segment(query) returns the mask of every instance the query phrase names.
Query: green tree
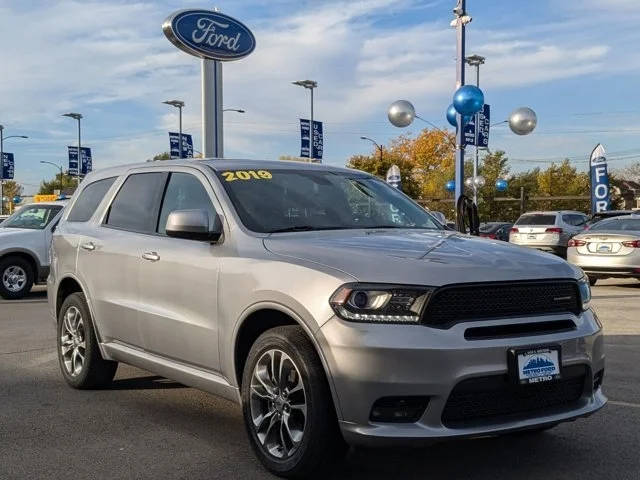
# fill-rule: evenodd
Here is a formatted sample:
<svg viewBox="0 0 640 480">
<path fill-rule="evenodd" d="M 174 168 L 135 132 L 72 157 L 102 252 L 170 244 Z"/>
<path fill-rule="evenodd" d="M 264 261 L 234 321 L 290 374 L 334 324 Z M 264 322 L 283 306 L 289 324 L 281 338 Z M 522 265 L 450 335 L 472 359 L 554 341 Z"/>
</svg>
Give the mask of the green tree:
<svg viewBox="0 0 640 480">
<path fill-rule="evenodd" d="M 170 153 L 165 151 L 159 154 L 156 154 L 152 159 L 148 159 L 147 162 L 156 161 L 171 160 Z"/>
<path fill-rule="evenodd" d="M 23 188 L 20 184 L 13 180 L 7 180 L 3 182 L 2 194 L 7 200 L 2 202 L 2 208 L 0 209 L 0 213 L 7 212 L 13 212 L 13 206 L 14 208 L 13 199 L 16 196 L 22 196 Z"/>
<path fill-rule="evenodd" d="M 66 174 L 57 173 L 53 180 L 47 181 L 43 180 L 39 188 L 38 194 L 53 194 L 55 190 L 61 190 L 62 193 L 70 194 L 74 192 L 77 186 L 77 177 Z"/>
</svg>

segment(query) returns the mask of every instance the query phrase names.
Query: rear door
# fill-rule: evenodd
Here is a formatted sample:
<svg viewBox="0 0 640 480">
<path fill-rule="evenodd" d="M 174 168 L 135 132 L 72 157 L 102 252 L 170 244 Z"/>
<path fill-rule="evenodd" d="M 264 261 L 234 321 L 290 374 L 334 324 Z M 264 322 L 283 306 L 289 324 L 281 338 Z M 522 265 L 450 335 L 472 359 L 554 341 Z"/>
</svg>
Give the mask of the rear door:
<svg viewBox="0 0 640 480">
<path fill-rule="evenodd" d="M 154 234 L 158 213 L 158 207 L 166 182 L 167 174 L 162 172 L 132 173 L 124 180 L 103 216 L 87 226 L 83 233 L 78 252 L 78 271 L 87 286 L 94 313 L 96 323 L 104 341 L 116 341 L 130 345 L 142 347 L 142 342 L 139 325 L 139 303 L 140 299 L 139 272 L 145 240 Z"/>
<path fill-rule="evenodd" d="M 152 352 L 193 365 L 215 371 L 219 370 L 218 333 L 218 277 L 221 260 L 220 256 L 221 246 L 209 242 L 167 237 L 165 231 L 166 221 L 169 214 L 174 210 L 199 209 L 208 212 L 211 225 L 216 212 L 217 201 L 207 178 L 197 170 L 187 167 L 174 167 L 171 172 L 163 199 L 155 235 L 144 238 L 143 257 L 139 272 L 140 300 L 140 323 L 145 349 Z"/>
</svg>

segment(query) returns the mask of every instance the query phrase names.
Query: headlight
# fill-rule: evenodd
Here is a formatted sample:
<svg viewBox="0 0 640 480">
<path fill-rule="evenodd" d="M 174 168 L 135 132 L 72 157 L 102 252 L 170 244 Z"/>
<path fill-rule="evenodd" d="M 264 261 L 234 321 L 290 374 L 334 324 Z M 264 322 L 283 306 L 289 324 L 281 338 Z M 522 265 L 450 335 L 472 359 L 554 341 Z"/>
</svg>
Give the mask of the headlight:
<svg viewBox="0 0 640 480">
<path fill-rule="evenodd" d="M 586 310 L 590 307 L 591 295 L 590 284 L 588 278 L 584 275 L 578 282 L 582 305 L 582 310 Z"/>
<path fill-rule="evenodd" d="M 427 287 L 415 287 L 396 285 L 362 284 L 346 284 L 339 288 L 331 297 L 330 303 L 336 314 L 341 318 L 348 321 L 378 323 L 404 323 L 417 324 L 420 320 L 421 314 L 433 290 Z"/>
</svg>

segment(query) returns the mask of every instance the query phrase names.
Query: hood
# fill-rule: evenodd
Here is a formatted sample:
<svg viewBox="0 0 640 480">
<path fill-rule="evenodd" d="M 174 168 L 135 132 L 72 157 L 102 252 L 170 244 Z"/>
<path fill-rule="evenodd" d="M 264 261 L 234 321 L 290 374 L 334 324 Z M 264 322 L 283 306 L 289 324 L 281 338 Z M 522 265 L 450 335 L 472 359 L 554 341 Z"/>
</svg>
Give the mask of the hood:
<svg viewBox="0 0 640 480">
<path fill-rule="evenodd" d="M 579 278 L 579 271 L 560 258 L 529 248 L 516 246 L 505 242 L 463 235 L 455 232 L 402 230 L 351 230 L 347 231 L 301 232 L 273 235 L 263 240 L 266 248 L 274 254 L 311 261 L 345 272 L 364 282 L 430 285 L 437 286 L 456 283 L 564 278 Z"/>
</svg>

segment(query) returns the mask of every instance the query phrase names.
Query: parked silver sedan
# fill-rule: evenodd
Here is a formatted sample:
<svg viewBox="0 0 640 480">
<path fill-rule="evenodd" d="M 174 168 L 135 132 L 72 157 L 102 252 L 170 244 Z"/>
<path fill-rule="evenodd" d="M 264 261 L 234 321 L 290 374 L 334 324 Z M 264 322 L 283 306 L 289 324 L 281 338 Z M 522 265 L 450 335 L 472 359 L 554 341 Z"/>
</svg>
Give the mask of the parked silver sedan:
<svg viewBox="0 0 640 480">
<path fill-rule="evenodd" d="M 586 232 L 571 239 L 568 244 L 567 260 L 571 263 L 581 267 L 587 274 L 592 285 L 600 278 L 613 277 L 633 277 L 640 278 L 640 215 L 625 215 L 601 221 L 591 226 Z"/>
</svg>

